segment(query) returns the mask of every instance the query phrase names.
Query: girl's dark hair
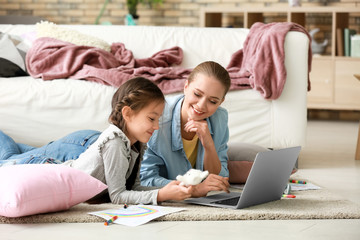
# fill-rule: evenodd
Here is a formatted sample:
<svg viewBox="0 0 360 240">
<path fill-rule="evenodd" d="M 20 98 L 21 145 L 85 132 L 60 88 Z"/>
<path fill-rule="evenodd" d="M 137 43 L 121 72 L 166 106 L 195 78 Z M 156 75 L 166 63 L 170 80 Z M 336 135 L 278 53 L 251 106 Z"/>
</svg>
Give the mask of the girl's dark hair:
<svg viewBox="0 0 360 240">
<path fill-rule="evenodd" d="M 145 78 L 141 77 L 137 77 L 127 81 L 120 86 L 113 96 L 111 106 L 112 104 L 112 110 L 109 119 L 110 122 L 118 127 L 126 134 L 126 128 L 124 119 L 122 115 L 122 107 L 126 106 L 130 107 L 133 111 L 138 112 L 149 104 L 155 101 L 165 102 L 165 98 L 162 92 L 156 84 L 149 80 Z"/>
<path fill-rule="evenodd" d="M 195 77 L 196 75 L 201 73 L 207 75 L 207 76 L 216 78 L 218 81 L 222 83 L 225 89 L 225 92 L 224 97 L 230 88 L 231 82 L 229 74 L 227 70 L 219 64 L 215 62 L 211 61 L 206 61 L 196 66 L 192 71 L 188 78 L 188 82 L 191 83 Z"/>
</svg>

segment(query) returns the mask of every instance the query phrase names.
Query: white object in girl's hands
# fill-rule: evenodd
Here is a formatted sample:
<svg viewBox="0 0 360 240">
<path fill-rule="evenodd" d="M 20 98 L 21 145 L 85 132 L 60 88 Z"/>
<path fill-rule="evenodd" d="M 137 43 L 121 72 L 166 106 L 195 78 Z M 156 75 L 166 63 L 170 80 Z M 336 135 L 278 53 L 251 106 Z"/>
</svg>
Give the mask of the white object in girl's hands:
<svg viewBox="0 0 360 240">
<path fill-rule="evenodd" d="M 184 185 L 187 186 L 192 185 L 196 185 L 202 182 L 209 174 L 209 172 L 207 171 L 203 171 L 196 169 L 190 169 L 183 175 L 178 175 L 176 178 L 176 180 L 181 181 L 180 185 Z"/>
</svg>

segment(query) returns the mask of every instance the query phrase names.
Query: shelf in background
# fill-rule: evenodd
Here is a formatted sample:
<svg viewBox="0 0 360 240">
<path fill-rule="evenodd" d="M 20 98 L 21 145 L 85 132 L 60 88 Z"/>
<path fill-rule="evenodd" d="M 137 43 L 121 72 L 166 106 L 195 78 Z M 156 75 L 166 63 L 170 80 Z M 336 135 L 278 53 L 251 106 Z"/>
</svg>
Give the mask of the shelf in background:
<svg viewBox="0 0 360 240">
<path fill-rule="evenodd" d="M 360 110 L 360 82 L 354 76 L 354 74 L 360 74 L 360 58 L 342 56 L 339 47 L 342 43 L 340 38 L 336 36 L 337 29 L 352 28 L 360 35 L 360 7 L 289 7 L 279 8 L 269 7 L 253 8 L 249 7 L 235 8 L 215 8 L 208 7 L 200 9 L 200 27 L 225 27 L 229 26 L 246 28 L 250 28 L 256 22 L 294 22 L 303 26 L 309 31 L 315 28 L 320 28 L 320 34 L 314 35 L 315 42 L 327 39 L 329 44 L 326 48 L 324 53 L 314 55 L 312 69 L 310 76 L 312 84 L 312 89 L 308 95 L 308 109 Z"/>
</svg>

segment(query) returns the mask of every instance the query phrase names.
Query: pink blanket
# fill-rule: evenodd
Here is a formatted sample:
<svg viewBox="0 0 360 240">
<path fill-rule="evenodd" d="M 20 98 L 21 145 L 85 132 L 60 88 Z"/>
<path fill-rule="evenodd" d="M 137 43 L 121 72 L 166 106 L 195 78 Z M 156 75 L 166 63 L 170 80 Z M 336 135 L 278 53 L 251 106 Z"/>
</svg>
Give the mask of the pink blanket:
<svg viewBox="0 0 360 240">
<path fill-rule="evenodd" d="M 286 79 L 285 56 L 284 45 L 286 34 L 290 31 L 299 31 L 305 33 L 311 42 L 311 38 L 306 30 L 302 26 L 295 23 L 288 22 L 264 24 L 264 23 L 257 22 L 252 26 L 242 49 L 233 54 L 230 63 L 226 66 L 232 80 L 232 85 L 245 88 L 252 88 L 260 92 L 265 99 L 276 99 L 281 95 Z M 311 69 L 312 54 L 311 49 L 311 44 L 309 44 L 308 57 L 308 90 L 310 90 L 310 84 L 309 73 Z"/>
<path fill-rule="evenodd" d="M 164 93 L 178 92 L 183 90 L 184 82 L 191 70 L 178 67 L 170 67 L 174 64 L 178 65 L 182 62 L 183 56 L 182 48 L 175 47 L 157 52 L 153 56 L 143 59 L 135 59 L 131 51 L 126 49 L 123 43 L 113 43 L 110 52 L 97 48 L 86 46 L 79 46 L 52 38 L 38 38 L 33 44 L 26 57 L 26 62 L 28 71 L 32 77 L 48 80 L 67 78 L 78 79 L 84 79 L 118 87 L 124 82 L 136 76 L 143 76 L 157 83 Z"/>
<path fill-rule="evenodd" d="M 38 38 L 28 52 L 26 58 L 26 63 L 29 74 L 33 77 L 48 80 L 67 78 L 88 80 L 118 87 L 124 82 L 136 76 L 143 76 L 155 82 L 165 94 L 182 91 L 184 83 L 192 70 L 173 66 L 182 63 L 183 53 L 181 48 L 175 47 L 157 52 L 152 57 L 141 59 L 135 59 L 131 51 L 126 49 L 123 43 L 112 43 L 111 53 L 98 48 L 86 46 L 79 46 L 51 38 Z M 252 26 L 242 49 L 234 53 L 227 68 L 231 78 L 231 90 L 253 88 L 259 91 L 265 99 L 276 99 L 280 96 L 284 86 L 286 78 L 284 47 L 285 37 L 288 31 L 302 31 L 310 37 L 303 27 L 294 23 L 273 23 L 269 24 L 257 23 Z M 309 48 L 309 72 L 311 65 L 311 48 Z M 310 83 L 308 78 L 308 89 L 310 89 Z"/>
</svg>

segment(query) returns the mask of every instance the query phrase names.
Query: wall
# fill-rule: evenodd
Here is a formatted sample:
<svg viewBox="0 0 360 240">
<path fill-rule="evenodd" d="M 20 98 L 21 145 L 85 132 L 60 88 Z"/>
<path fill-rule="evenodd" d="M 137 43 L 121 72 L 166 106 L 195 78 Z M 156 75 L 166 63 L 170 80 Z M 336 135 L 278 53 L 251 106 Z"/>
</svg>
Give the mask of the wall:
<svg viewBox="0 0 360 240">
<path fill-rule="evenodd" d="M 105 0 L 0 0 L 0 15 L 30 15 L 39 16 L 58 24 L 94 24 L 96 19 L 99 14 Z M 140 15 L 139 24 L 144 25 L 188 26 L 199 26 L 199 8 L 208 6 L 223 7 L 262 6 L 276 6 L 281 7 L 288 6 L 287 0 L 165 0 L 162 5 L 151 9 L 143 5 L 139 5 L 138 10 L 138 14 Z M 127 12 L 125 0 L 110 0 L 100 21 L 103 22 L 107 21 L 113 24 L 124 24 L 124 17 Z M 302 0 L 302 6 L 315 6 L 327 4 L 333 6 L 355 6 L 360 7 L 360 0 Z M 231 25 L 236 24 L 236 19 L 228 22 Z"/>
</svg>

